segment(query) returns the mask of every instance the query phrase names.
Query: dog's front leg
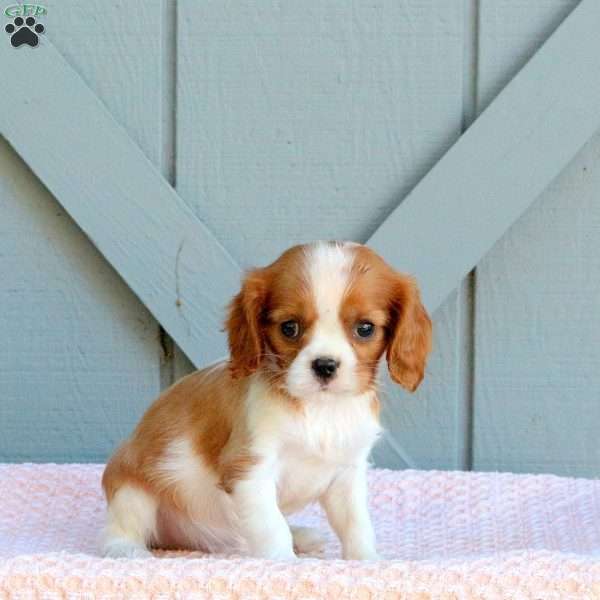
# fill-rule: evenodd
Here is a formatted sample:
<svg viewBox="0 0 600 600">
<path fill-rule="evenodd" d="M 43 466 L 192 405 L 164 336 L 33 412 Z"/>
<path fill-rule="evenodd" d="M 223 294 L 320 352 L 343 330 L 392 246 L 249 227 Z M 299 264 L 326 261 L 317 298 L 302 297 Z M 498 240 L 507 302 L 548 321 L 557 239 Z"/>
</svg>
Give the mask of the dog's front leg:
<svg viewBox="0 0 600 600">
<path fill-rule="evenodd" d="M 343 558 L 347 560 L 356 560 L 377 559 L 378 557 L 375 546 L 375 536 L 368 511 L 367 500 L 366 463 L 345 468 L 334 480 L 321 498 L 320 501 L 326 513 L 330 524 L 342 543 Z"/>
<path fill-rule="evenodd" d="M 249 475 L 250 477 L 238 482 L 235 486 L 232 495 L 241 534 L 247 543 L 248 551 L 252 556 L 273 559 L 291 559 L 295 558 L 291 531 L 277 504 L 277 493 L 275 480 L 260 472 Z"/>
</svg>

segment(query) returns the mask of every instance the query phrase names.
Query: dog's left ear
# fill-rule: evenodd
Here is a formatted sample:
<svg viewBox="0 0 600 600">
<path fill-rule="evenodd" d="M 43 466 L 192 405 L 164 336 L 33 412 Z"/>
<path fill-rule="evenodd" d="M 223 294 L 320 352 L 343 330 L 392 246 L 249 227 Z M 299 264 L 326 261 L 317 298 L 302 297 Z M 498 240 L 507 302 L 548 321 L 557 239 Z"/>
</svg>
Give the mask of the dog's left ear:
<svg viewBox="0 0 600 600">
<path fill-rule="evenodd" d="M 393 315 L 391 332 L 386 355 L 390 374 L 393 380 L 412 392 L 416 390 L 423 379 L 428 355 L 431 349 L 432 339 L 432 326 L 430 318 L 421 302 L 418 287 L 415 280 L 411 277 L 398 274 L 393 288 L 392 311 Z"/>
</svg>

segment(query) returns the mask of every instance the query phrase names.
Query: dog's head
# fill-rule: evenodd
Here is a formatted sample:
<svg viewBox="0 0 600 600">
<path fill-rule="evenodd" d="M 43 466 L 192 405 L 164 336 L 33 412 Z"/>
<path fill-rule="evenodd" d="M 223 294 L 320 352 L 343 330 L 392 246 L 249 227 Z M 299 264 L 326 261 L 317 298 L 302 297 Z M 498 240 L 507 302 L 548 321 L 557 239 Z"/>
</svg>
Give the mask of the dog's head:
<svg viewBox="0 0 600 600">
<path fill-rule="evenodd" d="M 230 368 L 233 377 L 245 377 L 260 369 L 271 382 L 293 397 L 303 399 L 334 394 L 359 394 L 374 388 L 378 362 L 385 351 L 391 378 L 413 392 L 423 379 L 427 356 L 431 348 L 431 321 L 421 302 L 416 282 L 410 277 L 396 272 L 373 251 L 357 243 L 320 242 L 290 248 L 271 265 L 247 273 L 241 290 L 230 304 L 227 325 L 231 357 Z"/>
</svg>

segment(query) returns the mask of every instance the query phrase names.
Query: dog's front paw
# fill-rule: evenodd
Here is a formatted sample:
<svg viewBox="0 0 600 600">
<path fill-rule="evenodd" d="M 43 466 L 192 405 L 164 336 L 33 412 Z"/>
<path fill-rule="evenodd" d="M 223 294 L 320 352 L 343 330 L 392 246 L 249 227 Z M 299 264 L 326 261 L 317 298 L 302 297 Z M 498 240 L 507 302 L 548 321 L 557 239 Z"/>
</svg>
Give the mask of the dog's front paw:
<svg viewBox="0 0 600 600">
<path fill-rule="evenodd" d="M 293 526 L 289 529 L 291 529 L 295 551 L 302 554 L 305 553 L 311 553 L 319 551 L 325 545 L 325 538 L 318 529 L 309 527 Z"/>
</svg>

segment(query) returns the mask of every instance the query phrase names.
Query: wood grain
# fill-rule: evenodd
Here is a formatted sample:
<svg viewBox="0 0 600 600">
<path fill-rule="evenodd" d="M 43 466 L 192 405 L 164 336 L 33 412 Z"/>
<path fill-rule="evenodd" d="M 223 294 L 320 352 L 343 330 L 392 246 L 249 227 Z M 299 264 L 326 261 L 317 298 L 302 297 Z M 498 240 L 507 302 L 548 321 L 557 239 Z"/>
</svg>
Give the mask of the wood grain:
<svg viewBox="0 0 600 600">
<path fill-rule="evenodd" d="M 133 425 L 142 410 L 158 391 L 158 368 L 160 357 L 156 322 L 66 212 L 4 140 L 0 142 L 0 428 L 0 461 L 102 461 Z M 152 161 L 157 159 L 160 124 L 158 120 L 160 97 L 156 83 L 159 54 L 159 15 L 153 2 L 140 5 L 133 20 L 123 18 L 129 3 L 90 1 L 84 4 L 69 0 L 43 2 L 48 8 L 45 36 L 55 44 L 70 66 L 80 74 Z M 51 78 L 48 72 L 27 80 L 27 93 L 11 107 L 10 119 L 18 135 L 30 135 L 32 144 L 40 144 L 49 123 L 47 115 L 35 123 L 30 123 L 33 113 L 53 100 L 43 91 L 36 103 L 34 89 L 37 78 Z M 26 67 L 21 61 L 26 54 L 35 60 L 41 49 L 22 48 L 15 50 L 2 38 L 2 65 L 9 65 L 7 75 Z M 82 144 L 94 146 L 94 122 L 84 122 L 77 134 Z M 75 165 L 67 162 L 58 167 L 67 178 Z M 68 103 L 55 108 L 60 111 L 78 111 Z M 80 176 L 93 180 L 93 174 L 84 167 Z M 3 85 L 2 97 L 12 85 Z M 29 134 L 24 131 L 29 122 L 32 127 Z"/>
<path fill-rule="evenodd" d="M 391 433 L 374 454 L 380 466 L 456 468 L 467 465 L 472 415 L 474 467 L 592 474 L 599 461 L 593 426 L 598 420 L 598 326 L 592 317 L 599 298 L 597 181 L 598 138 L 582 147 L 600 126 L 600 80 L 588 74 L 600 71 L 600 5 L 584 0 L 561 26 L 576 0 L 537 2 L 480 0 L 480 33 L 474 27 L 472 2 L 434 3 L 424 0 L 325 3 L 178 1 L 177 22 L 165 23 L 169 2 L 51 2 L 40 48 L 0 46 L 0 59 L 11 66 L 11 82 L 0 95 L 0 131 L 26 163 L 6 144 L 0 145 L 0 325 L 7 341 L 0 350 L 0 449 L 0 460 L 102 460 L 160 388 L 157 323 L 104 260 L 94 244 L 197 365 L 224 354 L 223 306 L 238 287 L 239 267 L 266 263 L 292 243 L 321 238 L 367 240 L 398 268 L 416 274 L 435 319 L 436 348 L 425 385 L 414 397 L 390 385 L 385 375 L 384 420 Z M 470 282 L 452 290 L 546 187 L 543 196 L 482 262 L 476 276 L 475 346 L 470 349 Z M 171 58 L 165 57 L 164 34 L 172 25 L 178 36 Z M 474 415 L 470 412 L 471 350 L 475 350 Z M 173 366 L 173 378 L 193 367 L 180 353 Z M 454 147 L 463 126 L 482 108 L 489 107 Z M 539 53 L 518 71 L 556 28 Z M 176 184 L 176 194 L 159 172 Z"/>
<path fill-rule="evenodd" d="M 2 111 L 0 130 L 14 148 L 22 155 L 35 173 L 55 195 L 97 247 L 154 315 L 195 362 L 202 363 L 223 355 L 225 341 L 220 333 L 223 305 L 236 289 L 240 277 L 237 265 L 181 200 L 126 132 L 114 119 L 101 102 L 69 66 L 55 48 L 46 40 L 34 53 L 26 51 L 19 56 L 19 75 L 0 99 Z M 18 115 L 29 106 L 35 107 L 26 121 L 19 122 Z M 4 44 L 0 50 L 0 58 L 10 57 L 11 47 Z M 40 81 L 32 90 L 31 81 Z"/>
<path fill-rule="evenodd" d="M 235 2 L 181 0 L 178 5 L 177 192 L 242 266 L 266 264 L 291 244 L 320 239 L 351 239 L 364 242 L 409 191 L 460 135 L 463 116 L 463 3 L 433 3 L 421 0 L 359 3 L 286 0 L 282 2 Z M 436 317 L 436 347 L 427 384 L 413 397 L 386 381 L 384 416 L 390 434 L 375 453 L 378 464 L 458 467 L 456 429 L 458 385 L 457 299 L 455 295 Z"/>
<path fill-rule="evenodd" d="M 535 55 L 516 75 L 460 139 L 435 166 L 370 239 L 369 243 L 393 264 L 402 265 L 421 279 L 424 303 L 434 311 L 447 295 L 478 262 L 516 219 L 521 215 L 567 164 L 600 126 L 600 79 L 589 75 L 600 68 L 600 4 L 594 0 L 582 0 Z"/>
<path fill-rule="evenodd" d="M 600 462 L 600 447 L 597 440 L 597 425 L 600 421 L 600 315 L 600 204 L 597 199 L 600 182 L 600 137 L 596 133 L 526 213 L 507 233 L 477 268 L 476 317 L 476 338 L 474 467 L 478 469 L 552 473 L 596 477 Z M 556 1 L 539 3 L 485 1 L 481 8 L 480 96 L 484 104 L 513 75 L 577 3 Z M 565 91 L 571 96 L 569 113 L 577 111 L 579 91 L 572 88 Z M 539 163 L 538 155 L 533 154 L 524 166 L 535 174 Z M 593 66 L 585 62 L 582 66 L 589 78 Z M 551 124 L 560 118 L 546 115 Z"/>
</svg>

